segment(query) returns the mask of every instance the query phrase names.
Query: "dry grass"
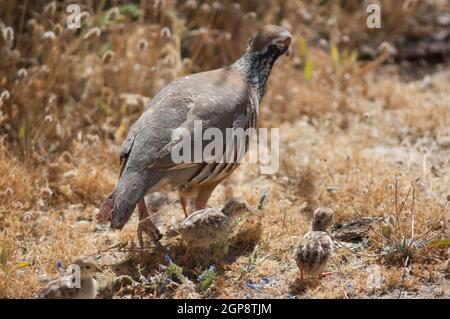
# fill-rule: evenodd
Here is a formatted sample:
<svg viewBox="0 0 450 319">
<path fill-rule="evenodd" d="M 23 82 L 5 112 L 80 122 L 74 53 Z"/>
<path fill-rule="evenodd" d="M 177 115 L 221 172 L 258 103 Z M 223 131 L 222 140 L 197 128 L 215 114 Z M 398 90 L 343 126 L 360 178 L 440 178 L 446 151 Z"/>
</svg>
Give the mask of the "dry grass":
<svg viewBox="0 0 450 319">
<path fill-rule="evenodd" d="M 0 95 L 7 89 L 10 96 L 0 100 L 0 129 L 3 139 L 0 145 L 0 298 L 34 297 L 40 286 L 40 279 L 57 275 L 56 262 L 59 258 L 66 266 L 79 255 L 96 254 L 106 273 L 100 277 L 101 297 L 226 297 L 256 297 L 343 298 L 416 296 L 448 298 L 449 249 L 436 240 L 449 238 L 449 204 L 445 205 L 450 183 L 450 72 L 448 66 L 423 68 L 426 78 L 404 76 L 404 69 L 398 65 L 386 65 L 376 68 L 356 60 L 355 53 L 359 45 L 379 43 L 409 33 L 433 30 L 432 26 L 417 22 L 417 15 L 435 8 L 444 11 L 449 9 L 445 2 L 427 1 L 402 9 L 399 1 L 382 1 L 387 23 L 380 31 L 362 30 L 365 18 L 362 1 L 354 0 L 342 5 L 304 1 L 240 1 L 225 4 L 209 1 L 194 6 L 194 1 L 152 1 L 126 7 L 121 1 L 84 1 L 83 9 L 91 13 L 78 33 L 64 28 L 65 14 L 61 2 L 54 8 L 45 1 L 21 2 L 3 0 L 0 4 L 2 34 L 8 25 L 14 29 L 14 41 L 9 43 L 7 37 L 0 37 Z M 135 249 L 136 217 L 119 233 L 95 224 L 96 207 L 114 185 L 118 171 L 118 149 L 129 127 L 140 113 L 146 100 L 166 84 L 179 76 L 227 64 L 240 55 L 250 33 L 263 22 L 281 24 L 291 29 L 295 37 L 292 57 L 280 59 L 272 72 L 267 95 L 263 101 L 261 127 L 280 127 L 280 171 L 272 176 L 259 175 L 256 165 L 244 165 L 214 192 L 209 205 L 221 206 L 226 198 L 236 196 L 255 206 L 262 190 L 268 195 L 263 211 L 239 223 L 231 235 L 228 254 L 213 261 L 218 271 L 210 283 L 196 280 L 210 265 L 195 261 L 179 270 L 150 248 L 142 255 Z M 320 281 L 297 282 L 293 250 L 308 227 L 312 211 L 319 205 L 334 208 L 336 222 L 345 222 L 363 217 L 376 217 L 366 240 L 349 248 L 339 247 L 328 268 L 334 273 Z M 169 204 L 153 217 L 164 233 L 183 218 L 175 192 L 169 192 Z M 163 241 L 173 262 L 179 264 L 185 248 L 179 239 L 166 236 Z M 123 275 L 132 277 L 119 281 L 115 277 Z M 329 43 L 323 48 L 321 38 Z"/>
</svg>

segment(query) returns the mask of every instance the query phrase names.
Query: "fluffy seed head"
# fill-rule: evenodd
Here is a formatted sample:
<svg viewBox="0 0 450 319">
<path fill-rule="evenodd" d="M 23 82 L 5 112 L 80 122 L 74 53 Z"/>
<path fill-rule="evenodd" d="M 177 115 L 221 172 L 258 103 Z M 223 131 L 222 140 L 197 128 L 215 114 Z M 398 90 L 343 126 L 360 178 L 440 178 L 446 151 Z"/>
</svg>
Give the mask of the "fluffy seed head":
<svg viewBox="0 0 450 319">
<path fill-rule="evenodd" d="M 170 38 L 171 36 L 171 32 L 169 28 L 167 27 L 163 27 L 160 32 L 160 36 L 163 38 Z"/>
<path fill-rule="evenodd" d="M 115 7 L 116 8 L 113 8 L 108 11 L 106 16 L 107 20 L 114 21 L 120 14 L 119 8 Z"/>
<path fill-rule="evenodd" d="M 51 42 L 52 41 L 56 38 L 56 36 L 54 32 L 52 31 L 46 31 L 43 35 L 43 39 Z"/>
<path fill-rule="evenodd" d="M 80 22 L 82 23 L 86 21 L 89 17 L 90 16 L 89 12 L 83 11 L 80 15 Z"/>
<path fill-rule="evenodd" d="M 29 33 L 33 33 L 37 25 L 37 23 L 35 19 L 30 19 L 29 21 L 28 19 L 26 26 L 28 30 L 29 31 L 31 32 Z"/>
<path fill-rule="evenodd" d="M 60 37 L 62 35 L 63 31 L 64 31 L 62 26 L 60 24 L 56 24 L 54 28 L 54 32 L 57 37 Z"/>
<path fill-rule="evenodd" d="M 378 51 L 381 53 L 387 53 L 391 56 L 395 56 L 397 53 L 397 52 L 396 48 L 389 43 L 388 42 L 384 42 L 378 47 Z"/>
<path fill-rule="evenodd" d="M 97 27 L 94 27 L 87 32 L 84 37 L 85 40 L 88 40 L 95 37 L 99 37 L 101 34 L 101 29 Z"/>
<path fill-rule="evenodd" d="M 197 1 L 195 0 L 188 0 L 185 5 L 187 9 L 188 8 L 190 10 L 195 10 L 197 7 Z"/>
<path fill-rule="evenodd" d="M 3 36 L 7 43 L 9 47 L 12 47 L 12 45 L 14 41 L 14 31 L 12 27 L 7 27 L 3 29 Z"/>
<path fill-rule="evenodd" d="M 106 51 L 102 56 L 102 61 L 104 64 L 108 64 L 112 62 L 114 58 L 114 52 L 110 50 Z"/>
<path fill-rule="evenodd" d="M 238 3 L 233 3 L 232 6 L 233 9 L 237 11 L 240 11 L 241 9 L 241 5 Z"/>
<path fill-rule="evenodd" d="M 53 121 L 53 117 L 50 115 L 46 115 L 44 119 L 44 122 L 51 124 Z"/>
<path fill-rule="evenodd" d="M 44 7 L 44 12 L 43 10 L 44 15 L 48 16 L 49 17 L 53 17 L 56 11 L 56 2 L 54 1 Z"/>
<path fill-rule="evenodd" d="M 17 76 L 21 78 L 26 78 L 28 75 L 28 71 L 24 68 L 20 68 L 17 73 Z"/>
<path fill-rule="evenodd" d="M 147 51 L 149 46 L 149 44 L 147 40 L 145 39 L 140 39 L 138 43 L 138 49 L 141 51 Z"/>
<path fill-rule="evenodd" d="M 220 2 L 216 1 L 212 3 L 212 8 L 217 11 L 221 10 L 223 7 L 223 6 Z"/>
<path fill-rule="evenodd" d="M 14 192 L 13 192 L 12 188 L 8 187 L 4 192 L 4 193 L 6 197 L 10 197 L 12 196 Z"/>
<path fill-rule="evenodd" d="M 201 9 L 202 13 L 207 14 L 211 12 L 211 6 L 209 4 L 205 3 L 204 3 L 200 6 L 200 11 Z"/>
<path fill-rule="evenodd" d="M 3 101 L 5 101 L 9 99 L 10 98 L 10 94 L 8 90 L 6 90 L 2 92 L 0 96 L 0 100 Z"/>
<path fill-rule="evenodd" d="M 243 16 L 243 19 L 246 21 L 256 20 L 257 16 L 258 15 L 254 12 L 252 11 L 247 13 Z"/>
</svg>

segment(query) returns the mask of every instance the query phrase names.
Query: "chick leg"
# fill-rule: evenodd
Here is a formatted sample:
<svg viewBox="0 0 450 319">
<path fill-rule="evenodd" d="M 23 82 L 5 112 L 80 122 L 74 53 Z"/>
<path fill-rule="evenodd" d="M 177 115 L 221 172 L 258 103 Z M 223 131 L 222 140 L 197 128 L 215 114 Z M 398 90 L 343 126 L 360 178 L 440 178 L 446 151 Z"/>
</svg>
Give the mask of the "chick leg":
<svg viewBox="0 0 450 319">
<path fill-rule="evenodd" d="M 143 198 L 138 202 L 139 218 L 139 223 L 137 229 L 137 234 L 139 242 L 141 249 L 143 246 L 143 232 L 146 232 L 155 245 L 160 249 L 161 245 L 159 241 L 162 237 L 162 235 L 157 228 L 153 223 L 150 217 L 145 203 L 145 199 Z"/>
<path fill-rule="evenodd" d="M 299 268 L 300 270 L 300 278 L 303 282 L 304 278 L 304 268 L 302 264 Z"/>
<path fill-rule="evenodd" d="M 189 245 L 186 249 L 186 250 L 183 256 L 180 258 L 181 264 L 187 266 L 189 263 L 190 252 L 190 248 Z"/>
</svg>

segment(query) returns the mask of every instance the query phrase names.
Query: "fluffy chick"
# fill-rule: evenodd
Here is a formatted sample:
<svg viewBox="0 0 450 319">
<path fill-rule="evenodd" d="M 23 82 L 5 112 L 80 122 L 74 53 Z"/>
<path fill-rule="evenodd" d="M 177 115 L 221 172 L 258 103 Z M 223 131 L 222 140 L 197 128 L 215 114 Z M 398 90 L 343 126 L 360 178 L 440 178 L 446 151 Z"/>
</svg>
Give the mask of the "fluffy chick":
<svg viewBox="0 0 450 319">
<path fill-rule="evenodd" d="M 311 276 L 321 274 L 325 268 L 334 251 L 333 240 L 326 231 L 329 226 L 332 224 L 333 212 L 330 208 L 322 208 L 318 207 L 314 213 L 310 229 L 304 236 L 301 242 L 295 252 L 295 259 L 300 271 L 301 279 L 303 279 L 304 273 Z"/>
<path fill-rule="evenodd" d="M 246 204 L 231 198 L 226 204 L 222 210 L 212 208 L 208 208 L 196 211 L 188 216 L 181 224 L 178 230 L 182 238 L 187 244 L 189 248 L 201 248 L 206 249 L 216 242 L 224 239 L 228 235 L 232 219 L 236 214 L 248 209 Z"/>
<path fill-rule="evenodd" d="M 45 286 L 41 291 L 38 298 L 45 299 L 95 299 L 97 292 L 97 283 L 94 277 L 97 272 L 101 272 L 101 269 L 97 265 L 94 259 L 87 257 L 80 257 L 74 263 L 74 265 L 78 266 L 80 271 L 80 287 L 76 287 L 74 277 L 76 273 L 72 273 L 52 281 Z"/>
</svg>

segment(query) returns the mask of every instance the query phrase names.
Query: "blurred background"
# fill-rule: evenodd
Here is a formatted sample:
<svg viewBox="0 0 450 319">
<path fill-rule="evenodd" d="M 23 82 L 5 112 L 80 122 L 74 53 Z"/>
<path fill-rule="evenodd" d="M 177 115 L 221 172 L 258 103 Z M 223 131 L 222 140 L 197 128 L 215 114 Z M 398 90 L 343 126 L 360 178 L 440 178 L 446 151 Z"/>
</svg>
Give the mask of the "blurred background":
<svg viewBox="0 0 450 319">
<path fill-rule="evenodd" d="M 4 0 L 0 2 L 1 38 L 0 89 L 9 91 L 10 99 L 3 99 L 1 130 L 17 155 L 36 156 L 48 156 L 65 150 L 78 134 L 92 134 L 104 139 L 122 140 L 130 124 L 142 110 L 144 102 L 170 81 L 187 74 L 220 67 L 232 62 L 242 54 L 249 37 L 259 26 L 268 23 L 284 26 L 294 33 L 293 55 L 286 69 L 296 69 L 292 73 L 299 82 L 308 77 L 313 82 L 331 82 L 342 89 L 355 79 L 350 79 L 360 60 L 377 58 L 379 44 L 386 41 L 395 47 L 397 62 L 416 63 L 422 66 L 443 61 L 450 56 L 449 1 L 383 1 L 379 2 L 354 0 L 342 1 L 232 1 L 224 3 L 217 1 L 174 0 L 148 1 L 78 1 L 82 16 L 80 29 L 68 29 L 66 23 L 69 15 L 66 11 L 70 1 L 12 1 Z M 366 9 L 369 3 L 379 3 L 382 10 L 382 28 L 369 29 L 366 25 L 367 14 Z M 294 116 L 308 113 L 311 106 L 295 105 Z M 279 117 L 292 118 L 290 113 L 280 112 Z M 282 95 L 295 99 L 296 95 L 290 92 Z M 413 75 L 420 75 L 415 67 L 411 67 Z"/>
<path fill-rule="evenodd" d="M 221 1 L 195 0 L 87 1 L 0 0 L 0 297 L 31 297 L 37 288 L 39 275 L 56 273 L 55 261 L 61 259 L 67 264 L 76 257 L 124 240 L 135 240 L 135 222 L 118 234 L 97 228 L 93 217 L 100 202 L 115 184 L 118 172 L 118 150 L 130 127 L 150 100 L 163 86 L 182 76 L 231 64 L 244 52 L 249 36 L 264 24 L 277 24 L 289 29 L 294 36 L 291 55 L 280 58 L 272 72 L 261 108 L 261 127 L 280 127 L 280 171 L 273 176 L 259 176 L 257 167 L 239 171 L 214 193 L 211 204 L 218 205 L 234 194 L 253 204 L 257 202 L 260 189 L 268 193 L 265 216 L 258 227 L 258 253 L 277 257 L 266 258 L 251 279 L 255 281 L 269 274 L 283 276 L 269 291 L 257 293 L 244 282 L 220 279 L 238 274 L 254 254 L 255 241 L 252 245 L 239 244 L 244 248 L 219 278 L 213 295 L 225 297 L 286 296 L 295 266 L 289 267 L 290 249 L 308 227 L 310 213 L 319 205 L 333 207 L 338 222 L 351 220 L 361 215 L 388 219 L 398 207 L 399 194 L 412 201 L 409 190 L 413 186 L 417 194 L 416 233 L 448 237 L 447 220 L 435 227 L 450 186 L 450 1 L 444 0 L 325 1 L 275 0 Z M 343 276 L 306 291 L 316 297 L 361 297 L 372 293 L 358 287 L 370 271 L 354 273 L 351 255 L 343 250 L 331 266 L 340 269 Z M 442 250 L 421 260 L 409 287 L 426 287 L 417 274 L 440 279 L 449 253 Z M 399 268 L 382 268 L 384 293 L 397 288 L 404 279 Z M 381 28 L 367 27 L 368 4 L 377 4 L 381 10 Z M 80 5 L 80 28 L 67 28 L 69 3 Z M 393 243 L 374 234 L 366 249 L 379 252 Z M 165 297 L 191 296 L 192 291 L 180 289 L 166 293 Z M 178 206 L 172 219 L 159 220 L 160 228 L 182 217 Z M 402 238 L 402 234 L 411 230 L 409 219 L 404 217 L 405 227 L 391 238 Z M 402 265 L 404 254 L 391 259 Z M 335 287 L 348 287 L 350 281 L 353 292 Z M 112 295 L 123 295 L 113 289 Z"/>
</svg>

